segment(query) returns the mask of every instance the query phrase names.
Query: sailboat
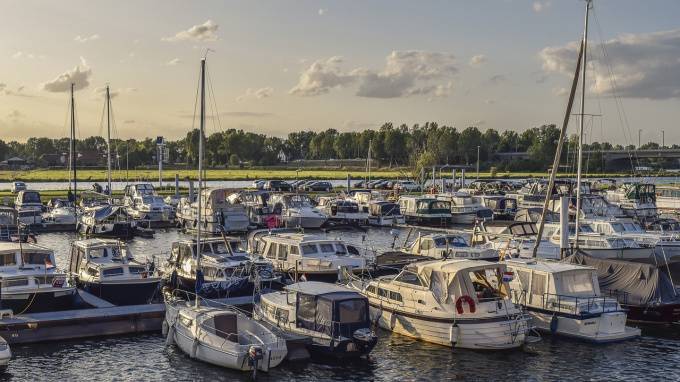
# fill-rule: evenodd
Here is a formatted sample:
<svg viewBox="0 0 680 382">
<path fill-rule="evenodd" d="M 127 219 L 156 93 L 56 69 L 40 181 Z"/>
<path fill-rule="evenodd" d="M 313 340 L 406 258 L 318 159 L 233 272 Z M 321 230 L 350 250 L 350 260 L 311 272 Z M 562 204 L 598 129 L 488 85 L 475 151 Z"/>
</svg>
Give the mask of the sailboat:
<svg viewBox="0 0 680 382">
<path fill-rule="evenodd" d="M 280 364 L 287 354 L 286 342 L 263 324 L 249 317 L 243 312 L 227 305 L 212 306 L 202 305 L 199 295 L 191 302 L 172 295 L 165 295 L 166 313 L 164 323 L 167 344 L 176 344 L 179 349 L 193 358 L 222 367 L 245 371 L 252 371 L 255 375 L 258 370 L 265 371 Z M 201 60 L 200 93 L 200 122 L 198 172 L 198 195 L 201 195 L 203 184 L 203 164 L 205 112 L 205 67 L 206 61 L 205 57 Z M 202 241 L 201 232 L 202 225 L 198 224 L 196 230 L 196 259 L 197 279 L 203 278 L 201 264 Z M 197 212 L 199 219 L 202 212 L 201 204 L 203 198 L 199 197 L 197 201 Z"/>
</svg>

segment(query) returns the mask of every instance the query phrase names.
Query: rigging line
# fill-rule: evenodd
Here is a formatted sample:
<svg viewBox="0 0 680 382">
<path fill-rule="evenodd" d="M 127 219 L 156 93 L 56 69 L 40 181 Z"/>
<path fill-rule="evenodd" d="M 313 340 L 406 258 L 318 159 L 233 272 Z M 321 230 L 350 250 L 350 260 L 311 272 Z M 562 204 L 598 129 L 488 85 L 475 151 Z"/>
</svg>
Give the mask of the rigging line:
<svg viewBox="0 0 680 382">
<path fill-rule="evenodd" d="M 102 111 L 100 119 L 98 134 L 98 136 L 103 136 L 103 121 L 106 109 L 106 98 L 105 101 L 103 104 Z"/>
<path fill-rule="evenodd" d="M 210 71 L 206 68 L 206 72 L 208 79 L 208 83 L 210 91 L 210 92 L 214 106 L 215 117 L 217 120 L 219 131 L 222 132 L 224 131 L 221 125 L 221 120 L 219 115 L 219 111 L 217 107 L 217 102 L 215 97 L 213 85 L 212 80 L 210 75 Z"/>
</svg>

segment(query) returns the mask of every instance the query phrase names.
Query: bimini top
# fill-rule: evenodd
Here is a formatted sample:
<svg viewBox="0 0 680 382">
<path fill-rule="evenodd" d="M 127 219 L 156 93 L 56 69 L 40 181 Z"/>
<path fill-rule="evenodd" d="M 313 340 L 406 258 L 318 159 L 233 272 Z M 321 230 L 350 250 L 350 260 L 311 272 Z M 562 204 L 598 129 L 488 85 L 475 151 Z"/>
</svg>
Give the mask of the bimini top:
<svg viewBox="0 0 680 382">
<path fill-rule="evenodd" d="M 0 242 L 0 253 L 15 253 L 21 250 L 25 252 L 39 252 L 52 253 L 53 251 L 49 248 L 35 244 L 28 243 L 8 242 Z"/>
<path fill-rule="evenodd" d="M 121 206 L 106 205 L 96 209 L 91 213 L 96 221 L 102 221 L 111 216 L 118 214 L 127 215 L 127 211 Z"/>
<path fill-rule="evenodd" d="M 319 235 L 308 234 L 300 233 L 275 233 L 266 236 L 262 236 L 262 239 L 267 239 L 281 243 L 294 244 L 300 244 L 314 242 L 312 243 L 325 242 L 341 242 L 341 240 L 333 238 L 329 238 Z"/>
<path fill-rule="evenodd" d="M 576 270 L 585 270 L 592 271 L 596 269 L 586 265 L 580 265 L 555 261 L 546 259 L 537 260 L 535 259 L 515 258 L 506 260 L 506 264 L 509 266 L 514 266 L 553 274 L 557 273 L 568 272 Z"/>
<path fill-rule="evenodd" d="M 491 268 L 495 268 L 501 265 L 506 266 L 501 263 L 491 263 L 487 261 L 462 259 L 448 259 L 446 260 L 437 260 L 417 262 L 409 265 L 408 268 L 420 275 L 424 274 L 428 274 L 435 271 L 452 274 L 464 270 Z"/>
<path fill-rule="evenodd" d="M 346 287 L 334 284 L 315 281 L 308 281 L 306 282 L 301 282 L 289 285 L 285 287 L 286 290 L 292 292 L 297 292 L 305 294 L 318 296 L 332 294 L 346 294 L 351 294 L 360 295 L 360 294 Z"/>
<path fill-rule="evenodd" d="M 74 241 L 72 245 L 77 246 L 84 248 L 110 247 L 111 246 L 125 246 L 125 243 L 120 242 L 117 240 L 113 239 L 93 238 L 89 238 L 91 239 L 86 239 Z"/>
</svg>

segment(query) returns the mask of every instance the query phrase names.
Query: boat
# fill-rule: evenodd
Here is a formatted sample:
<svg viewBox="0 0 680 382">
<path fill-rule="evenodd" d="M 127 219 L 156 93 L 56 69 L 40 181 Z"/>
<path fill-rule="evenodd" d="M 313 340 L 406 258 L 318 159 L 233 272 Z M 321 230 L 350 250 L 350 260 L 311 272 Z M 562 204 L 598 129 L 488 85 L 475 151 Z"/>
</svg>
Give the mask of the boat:
<svg viewBox="0 0 680 382">
<path fill-rule="evenodd" d="M 627 314 L 615 298 L 604 296 L 600 293 L 596 270 L 591 267 L 540 259 L 510 259 L 505 261 L 512 278 L 509 284 L 512 291 L 512 298 L 515 303 L 524 307 L 531 316 L 533 326 L 541 331 L 595 343 L 601 343 L 621 341 L 639 337 L 641 333 L 640 329 L 626 326 Z"/>
<path fill-rule="evenodd" d="M 165 300 L 165 318 L 163 326 L 167 344 L 176 344 L 179 349 L 192 358 L 222 367 L 244 371 L 252 371 L 254 378 L 258 370 L 267 371 L 271 368 L 279 365 L 284 359 L 287 353 L 286 342 L 263 324 L 247 316 L 233 306 L 221 304 L 214 306 L 201 305 L 202 298 L 196 294 L 193 302 L 180 298 L 175 294 L 168 292 L 164 294 Z M 196 219 L 202 222 L 203 206 L 202 188 L 203 182 L 203 150 L 205 115 L 205 65 L 206 61 L 205 56 L 201 62 L 200 92 L 201 96 L 200 109 L 198 163 L 198 194 L 202 196 L 196 201 Z M 202 278 L 202 244 L 201 229 L 204 224 L 196 224 L 195 259 L 194 269 L 198 280 Z M 182 256 L 193 257 L 193 255 L 185 252 Z"/>
<path fill-rule="evenodd" d="M 231 204 L 227 198 L 229 190 L 225 188 L 212 188 L 199 191 L 201 203 L 196 200 L 192 200 L 189 198 L 182 198 L 177 206 L 176 217 L 179 225 L 184 229 L 190 232 L 196 232 L 200 220 L 201 230 L 205 235 L 215 235 L 223 233 L 235 233 L 246 232 L 250 224 L 249 219 L 244 206 L 239 204 Z M 203 211 L 198 211 L 200 205 Z"/>
<path fill-rule="evenodd" d="M 616 298 L 623 308 L 628 311 L 628 321 L 650 324 L 667 324 L 680 322 L 680 296 L 670 275 L 669 268 L 666 264 L 657 265 L 610 259 L 600 259 L 580 253 L 576 253 L 564 259 L 564 262 L 593 267 L 597 272 L 599 287 L 603 294 Z"/>
<path fill-rule="evenodd" d="M 285 227 L 293 228 L 316 229 L 324 225 L 328 219 L 328 216 L 314 208 L 313 204 L 308 196 L 303 194 L 281 193 L 283 194 L 272 194 L 270 204 L 275 215 L 279 216 Z"/>
<path fill-rule="evenodd" d="M 123 204 L 132 218 L 136 220 L 148 221 L 151 225 L 166 224 L 172 224 L 174 217 L 174 210 L 172 206 L 167 205 L 162 197 L 157 195 L 152 184 L 148 183 L 135 183 L 137 184 L 126 185 L 124 189 L 124 195 Z"/>
<path fill-rule="evenodd" d="M 274 274 L 272 263 L 266 260 L 257 258 L 251 258 L 243 246 L 240 238 L 226 237 L 201 238 L 201 254 L 196 253 L 196 240 L 183 240 L 173 243 L 170 256 L 163 272 L 172 287 L 196 293 L 203 297 L 212 298 L 247 296 L 252 295 L 255 288 L 255 283 L 270 283 L 278 281 L 279 277 Z M 202 276 L 197 280 L 196 268 L 201 268 Z M 199 265 L 199 255 L 201 259 Z"/>
<path fill-rule="evenodd" d="M 462 234 L 452 233 L 429 233 L 431 234 L 420 235 L 408 246 L 401 249 L 402 252 L 413 255 L 422 256 L 431 259 L 468 259 L 494 261 L 498 261 L 499 257 L 497 250 L 490 248 L 481 248 L 471 247 L 468 241 Z"/>
<path fill-rule="evenodd" d="M 621 208 L 626 216 L 633 217 L 640 220 L 652 219 L 658 216 L 656 201 L 656 189 L 655 184 L 639 182 L 633 183 L 625 183 L 614 190 L 607 190 L 605 196 L 607 201 Z"/>
<path fill-rule="evenodd" d="M 328 220 L 335 223 L 352 225 L 350 224 L 365 225 L 368 223 L 368 212 L 360 210 L 358 203 L 350 199 L 342 199 L 334 197 L 330 197 L 322 196 L 317 199 L 317 204 L 316 209 L 328 217 Z"/>
<path fill-rule="evenodd" d="M 228 196 L 228 200 L 233 204 L 242 204 L 246 209 L 247 214 L 249 218 L 250 224 L 259 227 L 276 228 L 283 224 L 278 215 L 274 214 L 273 209 L 270 204 L 270 192 L 262 190 L 242 190 Z"/>
<path fill-rule="evenodd" d="M 676 213 L 680 212 L 680 189 L 676 186 L 660 186 L 656 188 L 656 205 L 659 211 L 663 213 Z"/>
<path fill-rule="evenodd" d="M 122 206 L 108 205 L 109 204 L 96 207 L 91 207 L 84 210 L 77 225 L 78 232 L 87 237 L 99 237 L 118 238 L 127 240 L 133 238 L 138 231 L 137 224 L 129 215 L 126 209 Z"/>
<path fill-rule="evenodd" d="M 472 224 L 479 220 L 493 220 L 493 211 L 489 208 L 484 206 L 469 194 L 462 192 L 454 192 L 452 193 L 442 193 L 432 196 L 439 200 L 443 200 L 449 202 L 451 206 L 451 223 L 456 224 Z"/>
<path fill-rule="evenodd" d="M 435 226 L 447 226 L 451 221 L 452 216 L 451 211 L 451 204 L 450 202 L 427 196 L 401 196 L 398 201 L 401 212 L 404 216 L 407 223 L 413 224 Z"/>
<path fill-rule="evenodd" d="M 480 222 L 473 228 L 472 243 L 473 247 L 487 248 L 491 248 L 499 251 L 500 258 L 509 257 L 522 257 L 527 258 L 536 257 L 546 259 L 560 259 L 560 247 L 548 239 L 544 238 L 538 239 L 537 236 L 538 230 L 535 222 L 515 221 L 508 224 L 497 224 Z M 537 241 L 539 242 L 536 254 L 534 257 L 534 247 Z"/>
<path fill-rule="evenodd" d="M 655 250 L 653 246 L 643 246 L 638 243 L 634 239 L 618 236 L 607 235 L 596 232 L 588 225 L 584 223 L 579 225 L 579 235 L 576 239 L 574 224 L 569 226 L 569 240 L 572 247 L 578 248 L 589 255 L 598 258 L 618 259 L 636 261 L 642 261 L 649 262 L 653 260 Z M 559 245 L 561 229 L 558 224 L 550 223 L 546 223 L 546 233 L 554 244 Z"/>
<path fill-rule="evenodd" d="M 148 263 L 141 263 L 135 259 L 129 247 L 123 242 L 116 239 L 93 239 L 77 240 L 71 243 L 71 254 L 69 268 L 70 275 L 78 287 L 115 305 L 136 305 L 149 303 L 159 290 L 160 278 L 154 275 L 154 268 Z"/>
<path fill-rule="evenodd" d="M 43 222 L 47 225 L 52 225 L 71 226 L 74 230 L 78 220 L 77 212 L 73 203 L 65 199 L 53 198 L 46 204 L 47 210 L 42 217 Z"/>
<path fill-rule="evenodd" d="M 369 268 L 366 258 L 360 255 L 358 250 L 338 239 L 328 238 L 318 235 L 299 233 L 274 232 L 270 234 L 263 234 L 249 241 L 249 252 L 253 255 L 259 255 L 272 262 L 274 269 L 288 275 L 292 279 L 296 281 L 303 278 L 309 281 L 320 281 L 333 282 L 337 281 L 340 268 L 345 267 L 356 273 L 368 272 Z"/>
<path fill-rule="evenodd" d="M 509 197 L 498 195 L 481 195 L 476 197 L 480 204 L 490 209 L 493 214 L 493 220 L 513 220 L 517 209 L 517 201 L 514 199 Z"/>
<path fill-rule="evenodd" d="M 12 353 L 9 345 L 6 340 L 2 337 L 0 337 L 0 371 L 4 371 L 8 368 L 9 362 L 10 361 L 12 357 Z"/>
<path fill-rule="evenodd" d="M 28 243 L 0 242 L 0 303 L 3 309 L 11 309 L 15 315 L 26 313 L 66 310 L 74 307 L 76 294 L 76 287 L 68 284 L 67 275 L 57 269 L 53 250 L 36 244 Z"/>
<path fill-rule="evenodd" d="M 17 224 L 18 218 L 18 212 L 14 208 L 0 205 L 0 242 L 28 241 L 29 233 L 24 230 L 19 231 L 19 225 Z"/>
<path fill-rule="evenodd" d="M 42 224 L 42 215 L 44 207 L 41 200 L 40 194 L 38 191 L 30 190 L 23 190 L 18 192 L 15 201 L 15 207 L 18 213 L 18 220 L 20 224 L 33 225 L 37 225 Z"/>
<path fill-rule="evenodd" d="M 456 348 L 488 350 L 518 348 L 525 343 L 530 327 L 530 317 L 524 314 L 511 300 L 509 287 L 503 276 L 506 271 L 506 264 L 474 260 L 449 259 L 417 262 L 407 266 L 396 276 L 385 276 L 370 280 L 351 280 L 346 283 L 349 287 L 360 292 L 368 298 L 370 318 L 384 329 L 423 341 Z"/>
<path fill-rule="evenodd" d="M 263 294 L 253 308 L 253 317 L 294 335 L 310 338 L 307 348 L 312 357 L 327 357 L 348 358 L 368 355 L 377 343 L 377 336 L 372 332 L 369 317 L 368 300 L 358 292 L 343 286 L 313 281 L 306 281 L 286 286 L 284 290 Z"/>
<path fill-rule="evenodd" d="M 379 226 L 391 226 L 402 225 L 406 223 L 404 215 L 402 215 L 399 204 L 387 201 L 379 201 L 375 200 L 368 203 L 368 221 L 370 225 Z"/>
</svg>

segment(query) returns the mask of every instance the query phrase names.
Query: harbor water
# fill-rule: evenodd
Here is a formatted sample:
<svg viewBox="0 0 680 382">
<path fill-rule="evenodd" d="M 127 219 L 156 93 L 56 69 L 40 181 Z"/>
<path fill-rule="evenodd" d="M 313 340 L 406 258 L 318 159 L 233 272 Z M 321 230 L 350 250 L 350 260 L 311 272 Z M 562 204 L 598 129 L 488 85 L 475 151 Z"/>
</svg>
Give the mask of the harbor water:
<svg viewBox="0 0 680 382">
<path fill-rule="evenodd" d="M 267 373 L 258 373 L 258 381 L 396 381 L 481 380 L 530 380 L 539 381 L 562 380 L 568 375 L 570 380 L 644 380 L 655 379 L 680 380 L 680 327 L 664 326 L 660 327 L 645 327 L 641 338 L 622 343 L 595 345 L 547 335 L 540 342 L 528 345 L 524 349 L 484 352 L 449 348 L 425 343 L 380 330 L 378 344 L 368 359 L 339 363 L 287 362 Z M 70 380 L 129 380 L 142 381 L 251 380 L 250 374 L 216 367 L 191 359 L 173 346 L 165 346 L 165 340 L 159 332 L 140 335 L 99 338 L 13 346 L 14 357 L 2 379 L 17 381 Z M 131 248 L 139 259 L 156 257 L 163 260 L 167 257 L 172 242 L 187 236 L 174 230 L 159 230 L 153 239 L 138 238 L 129 243 Z M 367 249 L 383 250 L 391 246 L 393 238 L 389 229 L 369 229 L 366 233 L 335 231 L 328 234 Z M 59 268 L 67 267 L 70 241 L 77 237 L 72 233 L 49 233 L 38 236 L 39 244 L 54 248 Z M 402 242 L 408 232 L 401 230 L 397 243 Z"/>
</svg>

